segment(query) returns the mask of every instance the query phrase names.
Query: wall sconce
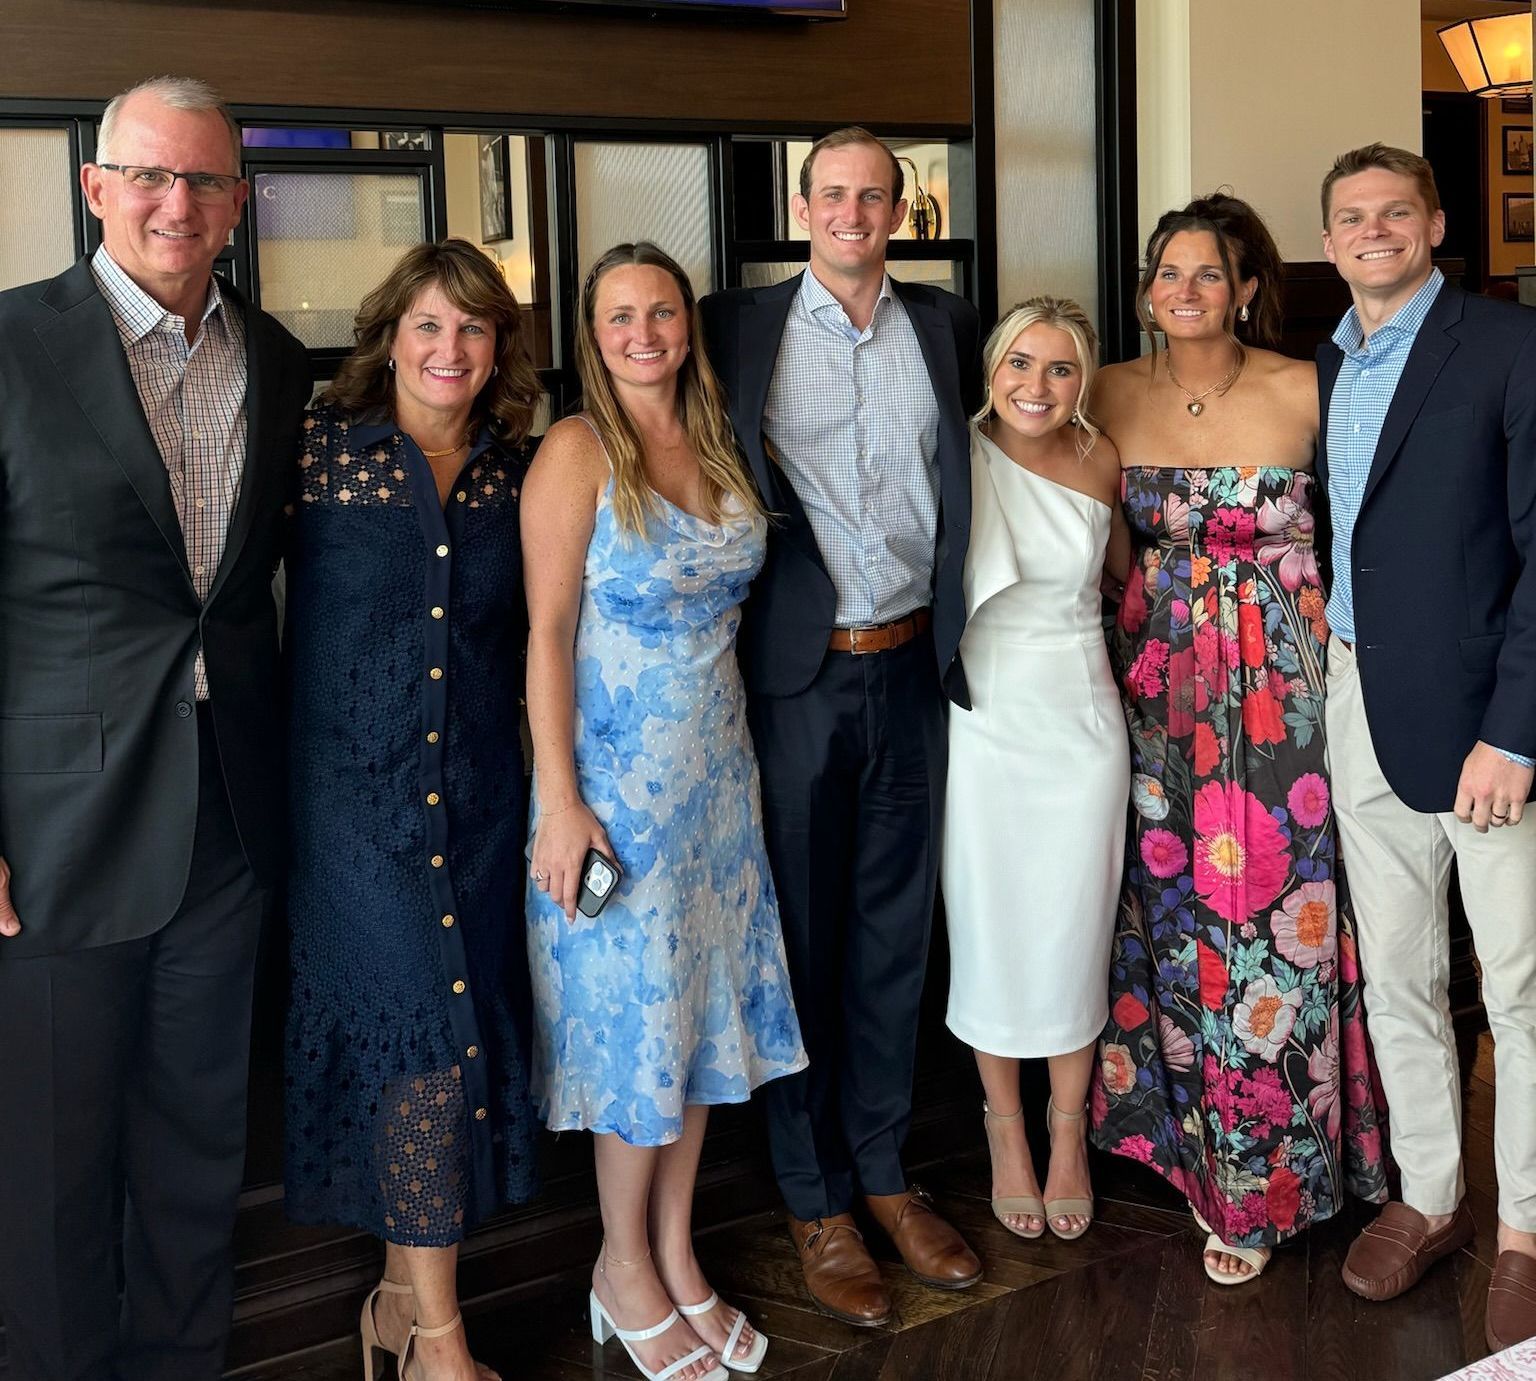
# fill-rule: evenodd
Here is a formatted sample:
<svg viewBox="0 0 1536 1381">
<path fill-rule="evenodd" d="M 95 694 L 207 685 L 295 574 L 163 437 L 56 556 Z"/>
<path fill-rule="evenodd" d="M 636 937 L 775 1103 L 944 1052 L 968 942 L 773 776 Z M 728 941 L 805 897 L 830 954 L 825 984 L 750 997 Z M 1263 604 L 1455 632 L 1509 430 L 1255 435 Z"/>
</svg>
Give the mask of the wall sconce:
<svg viewBox="0 0 1536 1381">
<path fill-rule="evenodd" d="M 1532 90 L 1532 17 L 1523 13 L 1493 17 L 1463 20 L 1436 30 L 1465 87 L 1470 93 L 1486 97 L 1530 94 Z"/>
<path fill-rule="evenodd" d="M 909 195 L 908 224 L 915 240 L 926 241 L 938 238 L 942 228 L 942 213 L 936 200 L 921 186 L 915 162 L 910 157 L 899 156 L 899 162 L 911 169 L 911 191 Z"/>
</svg>

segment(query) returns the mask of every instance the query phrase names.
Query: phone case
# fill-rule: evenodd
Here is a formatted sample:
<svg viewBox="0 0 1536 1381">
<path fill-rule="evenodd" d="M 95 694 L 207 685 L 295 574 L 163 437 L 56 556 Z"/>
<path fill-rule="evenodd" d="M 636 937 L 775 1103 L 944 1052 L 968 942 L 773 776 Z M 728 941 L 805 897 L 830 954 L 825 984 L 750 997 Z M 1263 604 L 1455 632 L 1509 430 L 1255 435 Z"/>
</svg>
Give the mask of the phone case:
<svg viewBox="0 0 1536 1381">
<path fill-rule="evenodd" d="M 577 901 L 577 910 L 590 919 L 598 916 L 617 889 L 623 875 L 622 870 L 617 862 L 593 848 L 589 848 L 583 863 L 582 885 Z"/>
</svg>

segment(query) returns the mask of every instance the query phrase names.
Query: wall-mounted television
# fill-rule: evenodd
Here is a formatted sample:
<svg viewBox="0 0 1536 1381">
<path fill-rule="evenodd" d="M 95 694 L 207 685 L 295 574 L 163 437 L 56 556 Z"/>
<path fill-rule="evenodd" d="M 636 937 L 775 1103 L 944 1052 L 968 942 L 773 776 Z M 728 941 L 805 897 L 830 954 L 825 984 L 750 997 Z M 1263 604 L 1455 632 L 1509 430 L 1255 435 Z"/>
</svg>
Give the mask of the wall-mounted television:
<svg viewBox="0 0 1536 1381">
<path fill-rule="evenodd" d="M 628 12 L 634 14 L 686 13 L 723 18 L 744 18 L 756 16 L 774 16 L 807 19 L 840 19 L 845 17 L 847 0 L 413 0 L 414 3 L 431 3 L 443 6 L 532 11 L 544 10 Z"/>
</svg>

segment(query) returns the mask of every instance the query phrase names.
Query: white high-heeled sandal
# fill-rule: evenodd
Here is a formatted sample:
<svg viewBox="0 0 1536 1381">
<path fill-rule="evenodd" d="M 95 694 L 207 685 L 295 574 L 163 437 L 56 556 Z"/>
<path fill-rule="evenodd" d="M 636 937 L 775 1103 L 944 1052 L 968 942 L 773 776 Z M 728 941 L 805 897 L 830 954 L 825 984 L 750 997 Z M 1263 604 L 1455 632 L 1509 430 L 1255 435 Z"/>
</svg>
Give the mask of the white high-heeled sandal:
<svg viewBox="0 0 1536 1381">
<path fill-rule="evenodd" d="M 675 1306 L 659 1323 L 648 1328 L 631 1330 L 619 1327 L 605 1308 L 593 1288 L 589 1293 L 589 1310 L 593 1342 L 602 1345 L 617 1336 L 631 1361 L 647 1381 L 667 1381 L 692 1364 L 708 1358 L 711 1364 L 705 1370 L 705 1377 L 718 1374 L 718 1360 L 709 1346 L 702 1345 L 658 1371 L 652 1371 L 642 1362 L 631 1344 L 648 1341 L 659 1336 L 681 1321 L 681 1315 Z M 606 1275 L 606 1266 L 610 1260 L 619 1265 L 637 1265 L 650 1255 L 649 1250 L 641 1257 L 627 1262 L 609 1258 L 604 1245 L 598 1266 L 599 1274 Z"/>
<path fill-rule="evenodd" d="M 737 1360 L 735 1353 L 742 1333 L 750 1322 L 744 1312 L 734 1306 L 727 1306 L 735 1309 L 736 1318 L 723 1349 L 718 1353 L 720 1362 L 729 1370 L 745 1373 L 754 1373 L 759 1369 L 766 1354 L 769 1339 L 757 1330 L 754 1342 L 746 1357 Z M 721 1304 L 718 1294 L 712 1292 L 708 1299 L 700 1304 L 675 1306 L 682 1316 L 697 1317 L 706 1314 Z"/>
</svg>

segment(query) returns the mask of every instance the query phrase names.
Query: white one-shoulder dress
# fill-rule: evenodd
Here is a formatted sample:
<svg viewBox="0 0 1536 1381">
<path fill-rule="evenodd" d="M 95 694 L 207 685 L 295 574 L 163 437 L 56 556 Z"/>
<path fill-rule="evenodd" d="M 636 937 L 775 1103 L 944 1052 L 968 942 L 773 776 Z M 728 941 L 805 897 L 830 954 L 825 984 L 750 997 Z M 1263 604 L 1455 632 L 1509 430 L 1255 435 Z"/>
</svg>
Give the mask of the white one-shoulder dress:
<svg viewBox="0 0 1536 1381">
<path fill-rule="evenodd" d="M 947 1024 L 958 1037 L 986 1053 L 1024 1058 L 1070 1053 L 1094 1041 L 1107 1021 L 1109 953 L 1121 882 L 1130 772 L 1127 730 L 1106 650 L 1099 588 L 1112 511 L 1102 502 L 1023 469 L 974 428 L 972 442 L 973 526 L 963 578 L 968 621 L 960 648 L 973 709 L 951 708 L 942 880 L 952 963 Z"/>
</svg>

